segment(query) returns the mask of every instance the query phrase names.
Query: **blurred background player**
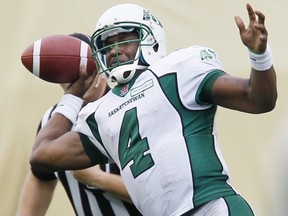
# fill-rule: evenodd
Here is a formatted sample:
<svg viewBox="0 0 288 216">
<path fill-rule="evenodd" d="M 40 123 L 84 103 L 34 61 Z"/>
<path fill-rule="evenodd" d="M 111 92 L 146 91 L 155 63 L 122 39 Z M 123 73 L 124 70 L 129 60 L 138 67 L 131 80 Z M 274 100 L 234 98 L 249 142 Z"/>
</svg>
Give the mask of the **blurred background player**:
<svg viewBox="0 0 288 216">
<path fill-rule="evenodd" d="M 59 179 L 61 182 L 71 203 L 76 215 L 90 216 L 88 215 L 107 216 L 113 215 L 130 216 L 141 215 L 137 210 L 132 203 L 119 173 L 119 170 L 116 164 L 101 164 L 87 169 L 76 171 L 61 171 L 53 173 L 44 173 L 37 171 L 32 168 L 28 173 L 24 182 L 20 196 L 17 214 L 19 216 L 36 216 L 45 215 L 53 196 L 54 190 Z M 108 89 L 105 74 L 97 75 L 94 80 L 89 89 L 83 97 L 85 103 L 96 100 L 105 94 Z M 37 132 L 46 124 L 56 106 L 55 105 L 46 111 L 39 125 Z M 89 43 L 90 41 L 89 37 L 80 33 L 75 33 L 70 35 Z M 61 84 L 64 91 L 68 84 Z"/>
</svg>

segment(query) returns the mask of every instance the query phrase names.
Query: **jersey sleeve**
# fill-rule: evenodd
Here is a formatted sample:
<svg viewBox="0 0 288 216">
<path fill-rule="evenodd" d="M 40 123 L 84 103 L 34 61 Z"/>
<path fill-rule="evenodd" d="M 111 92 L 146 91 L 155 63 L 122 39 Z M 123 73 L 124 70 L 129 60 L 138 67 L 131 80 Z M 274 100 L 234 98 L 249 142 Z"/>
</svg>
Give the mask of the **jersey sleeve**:
<svg viewBox="0 0 288 216">
<path fill-rule="evenodd" d="M 211 72 L 205 76 L 205 77 L 201 83 L 196 94 L 196 102 L 199 104 L 211 104 L 212 98 L 212 88 L 214 83 L 218 77 L 219 77 L 226 73 L 223 71 L 216 70 L 212 72 Z"/>
<path fill-rule="evenodd" d="M 207 47 L 196 46 L 192 46 L 187 48 L 176 51 L 168 56 L 165 63 L 170 68 L 165 70 L 177 73 L 177 83 L 178 87 L 179 95 L 184 106 L 189 109 L 194 110 L 199 110 L 206 109 L 214 105 L 209 103 L 205 99 L 210 96 L 205 94 L 211 93 L 211 89 L 216 79 L 224 73 L 224 69 L 216 52 L 212 49 Z"/>
<path fill-rule="evenodd" d="M 86 135 L 82 133 L 79 133 L 81 141 L 81 142 L 86 153 L 90 159 L 93 164 L 94 165 L 104 163 L 108 163 L 109 161 L 107 157 L 94 145 L 92 140 Z"/>
<path fill-rule="evenodd" d="M 93 164 L 93 165 L 111 162 L 113 162 L 106 151 L 101 139 L 101 136 L 98 129 L 98 125 L 94 118 L 95 106 L 95 102 L 85 106 L 80 112 L 76 123 L 73 127 L 72 130 L 78 132 L 80 137 L 81 142 L 85 151 L 87 155 L 90 159 Z"/>
</svg>

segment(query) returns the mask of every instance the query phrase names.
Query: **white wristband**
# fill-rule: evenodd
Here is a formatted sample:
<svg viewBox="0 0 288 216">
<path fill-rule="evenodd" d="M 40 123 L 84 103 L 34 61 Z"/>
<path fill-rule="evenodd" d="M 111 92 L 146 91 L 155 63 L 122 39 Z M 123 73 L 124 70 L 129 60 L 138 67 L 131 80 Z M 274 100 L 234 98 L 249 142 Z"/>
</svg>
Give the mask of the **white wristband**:
<svg viewBox="0 0 288 216">
<path fill-rule="evenodd" d="M 268 43 L 265 52 L 262 54 L 258 54 L 254 53 L 248 49 L 248 53 L 250 58 L 251 66 L 254 69 L 258 71 L 265 71 L 271 68 L 273 64 L 272 52 Z"/>
<path fill-rule="evenodd" d="M 76 122 L 78 114 L 83 105 L 83 101 L 82 99 L 71 94 L 65 94 L 59 102 L 57 106 L 54 111 L 53 110 L 52 117 L 55 113 L 59 113 L 61 114 L 71 121 L 74 124 Z"/>
</svg>

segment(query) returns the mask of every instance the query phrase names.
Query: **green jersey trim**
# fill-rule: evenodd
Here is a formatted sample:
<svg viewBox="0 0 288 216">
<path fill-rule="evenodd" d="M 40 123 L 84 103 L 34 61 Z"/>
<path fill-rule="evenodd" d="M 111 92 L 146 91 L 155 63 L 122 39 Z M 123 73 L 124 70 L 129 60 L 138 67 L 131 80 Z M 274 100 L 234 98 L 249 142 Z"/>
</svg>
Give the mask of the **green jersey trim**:
<svg viewBox="0 0 288 216">
<path fill-rule="evenodd" d="M 222 173 L 223 169 L 223 166 L 216 152 L 215 147 L 213 131 L 214 123 L 214 119 L 217 107 L 216 105 L 212 105 L 210 108 L 203 110 L 190 110 L 183 105 L 178 92 L 177 76 L 175 72 L 170 74 L 167 74 L 159 79 L 162 90 L 170 102 L 179 114 L 183 127 L 183 135 L 186 141 L 187 151 L 189 155 L 191 167 L 191 174 L 193 178 L 194 190 L 193 202 L 196 207 L 206 202 L 221 196 L 226 195 L 235 194 L 235 192 L 227 182 L 228 176 Z M 216 71 L 209 76 L 206 76 L 206 88 L 212 85 L 216 78 L 223 74 L 222 71 Z M 213 179 L 209 177 L 214 176 Z"/>
<path fill-rule="evenodd" d="M 109 161 L 107 157 L 97 148 L 89 138 L 89 137 L 81 133 L 78 134 L 80 134 L 80 138 L 85 151 L 88 156 L 93 164 L 107 163 Z M 103 147 L 105 149 L 98 129 L 98 125 L 94 118 L 94 113 L 92 113 L 86 120 L 89 127 L 93 135 L 96 139 Z"/>
<path fill-rule="evenodd" d="M 90 140 L 87 136 L 81 133 L 79 133 L 81 142 L 86 153 L 90 159 L 93 164 L 94 165 L 99 164 L 103 164 L 108 162 L 108 158 L 98 150 L 98 149 Z"/>
<path fill-rule="evenodd" d="M 211 103 L 212 101 L 212 88 L 214 83 L 218 77 L 219 77 L 226 73 L 224 71 L 216 70 L 215 70 L 206 75 L 202 82 L 201 82 L 199 87 L 196 93 L 196 102 L 201 105 L 202 104 Z"/>
</svg>

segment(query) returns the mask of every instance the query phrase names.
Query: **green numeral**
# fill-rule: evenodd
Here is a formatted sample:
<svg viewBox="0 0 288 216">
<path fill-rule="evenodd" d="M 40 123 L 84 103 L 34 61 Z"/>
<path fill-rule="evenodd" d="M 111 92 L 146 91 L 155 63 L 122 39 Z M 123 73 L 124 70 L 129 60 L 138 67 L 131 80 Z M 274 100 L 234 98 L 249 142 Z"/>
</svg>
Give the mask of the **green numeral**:
<svg viewBox="0 0 288 216">
<path fill-rule="evenodd" d="M 119 157 L 121 165 L 122 171 L 129 162 L 133 161 L 133 163 L 130 167 L 132 173 L 135 178 L 153 166 L 154 162 L 150 153 L 146 153 L 149 149 L 147 138 L 141 138 L 139 131 L 139 123 L 137 118 L 137 114 L 136 107 L 132 109 L 127 111 L 124 116 L 120 132 L 119 149 Z"/>
</svg>

